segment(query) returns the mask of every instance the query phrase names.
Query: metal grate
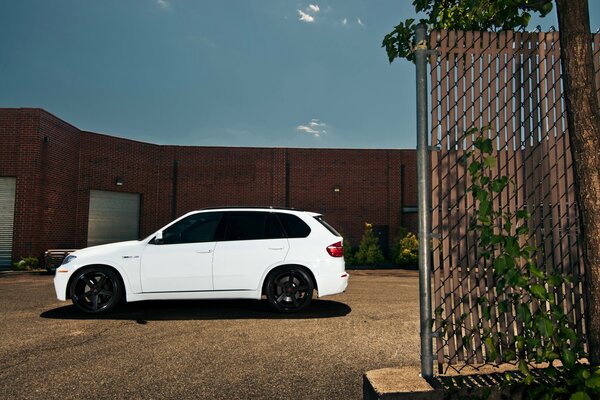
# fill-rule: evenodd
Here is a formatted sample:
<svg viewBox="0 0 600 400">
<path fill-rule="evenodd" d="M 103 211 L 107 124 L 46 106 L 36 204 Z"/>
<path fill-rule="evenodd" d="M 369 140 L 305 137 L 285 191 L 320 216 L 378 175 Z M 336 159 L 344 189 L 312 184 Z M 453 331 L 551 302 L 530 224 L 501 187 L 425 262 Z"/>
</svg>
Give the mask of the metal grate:
<svg viewBox="0 0 600 400">
<path fill-rule="evenodd" d="M 434 311 L 434 332 L 439 370 L 442 374 L 449 368 L 459 370 L 465 365 L 476 365 L 491 362 L 476 327 L 480 321 L 495 332 L 499 331 L 514 335 L 519 331 L 514 315 L 500 319 L 493 311 L 491 321 L 482 321 L 482 310 L 476 299 L 484 295 L 491 305 L 505 299 L 505 293 L 496 293 L 492 273 L 477 256 L 477 239 L 468 228 L 475 202 L 467 191 L 469 184 L 462 158 L 472 144 L 472 139 L 463 133 L 473 127 L 492 127 L 487 133 L 497 152 L 497 176 L 509 176 L 514 185 L 495 198 L 495 205 L 508 212 L 526 208 L 533 214 L 530 222 L 531 242 L 538 247 L 538 263 L 549 271 L 556 267 L 573 278 L 573 283 L 561 288 L 551 288 L 579 336 L 585 338 L 585 314 L 583 292 L 585 276 L 581 249 L 578 243 L 578 217 L 572 164 L 562 87 L 558 32 L 477 32 L 435 31 L 430 36 L 430 48 L 438 50 L 430 57 L 431 77 L 431 143 L 437 150 L 432 153 L 432 226 L 434 237 L 440 237 L 433 244 Z M 598 35 L 595 35 L 595 59 L 598 60 Z M 474 334 L 472 340 L 463 340 L 472 329 Z"/>
</svg>

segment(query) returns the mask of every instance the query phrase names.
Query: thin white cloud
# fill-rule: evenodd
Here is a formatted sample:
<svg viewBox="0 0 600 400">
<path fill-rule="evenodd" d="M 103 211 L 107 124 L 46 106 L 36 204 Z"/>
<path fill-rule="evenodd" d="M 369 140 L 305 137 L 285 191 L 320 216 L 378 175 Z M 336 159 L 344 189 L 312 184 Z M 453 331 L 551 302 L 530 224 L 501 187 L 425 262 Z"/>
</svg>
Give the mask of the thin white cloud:
<svg viewBox="0 0 600 400">
<path fill-rule="evenodd" d="M 347 25 L 348 23 L 348 22 L 347 18 L 345 18 L 340 22 L 344 25 Z"/>
<path fill-rule="evenodd" d="M 309 4 L 308 9 L 309 7 L 310 11 L 315 12 L 313 13 L 318 13 L 320 11 L 320 7 L 318 5 L 314 4 Z"/>
<path fill-rule="evenodd" d="M 156 2 L 162 9 L 167 10 L 171 8 L 171 5 L 169 1 L 167 0 L 156 0 Z"/>
<path fill-rule="evenodd" d="M 307 13 L 303 12 L 304 11 L 297 9 L 299 10 L 297 10 L 300 17 L 299 20 L 300 21 L 308 23 L 310 23 L 314 22 L 314 17 Z"/>
<path fill-rule="evenodd" d="M 364 24 L 360 18 L 357 18 L 357 21 L 360 26 L 364 26 Z"/>
<path fill-rule="evenodd" d="M 320 138 L 323 135 L 327 133 L 327 124 L 323 123 L 318 119 L 311 119 L 311 121 L 307 124 L 300 125 L 296 127 L 296 130 L 310 135 L 316 138 Z"/>
</svg>

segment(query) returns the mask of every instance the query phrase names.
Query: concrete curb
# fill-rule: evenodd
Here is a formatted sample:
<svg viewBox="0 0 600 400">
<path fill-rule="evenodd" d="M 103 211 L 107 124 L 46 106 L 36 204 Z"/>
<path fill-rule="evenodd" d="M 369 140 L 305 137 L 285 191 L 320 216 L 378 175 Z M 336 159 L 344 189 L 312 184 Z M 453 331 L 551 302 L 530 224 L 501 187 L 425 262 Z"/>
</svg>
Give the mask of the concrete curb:
<svg viewBox="0 0 600 400">
<path fill-rule="evenodd" d="M 49 273 L 46 269 L 39 269 L 27 271 L 19 271 L 7 269 L 2 270 L 1 268 L 0 271 L 0 275 L 6 275 L 27 274 L 38 274 L 43 275 L 45 274 L 50 275 L 50 271 Z"/>
<path fill-rule="evenodd" d="M 368 371 L 363 377 L 363 400 L 404 400 L 413 399 L 417 400 L 424 399 L 439 400 L 450 399 L 483 398 L 490 400 L 500 400 L 506 398 L 517 400 L 524 398 L 526 386 L 516 385 L 510 387 L 502 387 L 497 375 L 502 371 L 506 373 L 515 369 L 511 366 L 504 366 L 498 370 L 487 366 L 483 372 L 462 375 L 452 374 L 442 377 L 435 377 L 429 382 L 420 376 L 420 367 L 411 367 L 387 368 L 378 370 Z"/>
<path fill-rule="evenodd" d="M 420 376 L 420 368 L 415 366 L 412 367 L 388 368 L 370 371 L 366 372 L 363 378 L 363 400 L 373 400 L 430 399 L 443 399 L 443 391 L 437 391 Z"/>
</svg>

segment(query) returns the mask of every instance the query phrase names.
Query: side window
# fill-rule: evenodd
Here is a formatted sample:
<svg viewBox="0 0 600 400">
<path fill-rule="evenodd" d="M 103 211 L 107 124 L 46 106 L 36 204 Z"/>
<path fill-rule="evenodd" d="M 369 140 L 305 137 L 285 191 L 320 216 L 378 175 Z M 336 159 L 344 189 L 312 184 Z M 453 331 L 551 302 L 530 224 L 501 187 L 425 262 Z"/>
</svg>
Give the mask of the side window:
<svg viewBox="0 0 600 400">
<path fill-rule="evenodd" d="M 310 234 L 311 230 L 309 226 L 303 221 L 298 217 L 292 214 L 282 213 L 277 213 L 283 227 L 288 238 L 302 238 L 306 237 Z"/>
<path fill-rule="evenodd" d="M 170 244 L 195 243 L 202 242 L 208 242 L 215 241 L 215 234 L 223 213 L 198 213 L 190 216 L 169 227 L 163 231 L 163 244 Z"/>
<path fill-rule="evenodd" d="M 284 236 L 279 223 L 270 212 L 227 212 L 227 227 L 225 233 L 225 240 L 229 241 L 242 240 L 253 240 L 266 239 L 283 238 Z"/>
<path fill-rule="evenodd" d="M 281 223 L 278 219 L 273 213 L 269 213 L 269 217 L 267 222 L 266 231 L 266 238 L 271 239 L 276 239 L 285 238 L 285 235 L 282 229 Z"/>
</svg>

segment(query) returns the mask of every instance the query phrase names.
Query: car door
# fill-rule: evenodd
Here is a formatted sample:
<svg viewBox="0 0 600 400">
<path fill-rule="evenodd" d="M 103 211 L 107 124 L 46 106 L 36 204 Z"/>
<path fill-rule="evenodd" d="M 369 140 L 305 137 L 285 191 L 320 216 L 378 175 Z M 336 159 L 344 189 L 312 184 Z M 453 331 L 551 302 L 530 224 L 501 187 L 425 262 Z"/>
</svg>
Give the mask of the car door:
<svg viewBox="0 0 600 400">
<path fill-rule="evenodd" d="M 191 215 L 162 230 L 162 238 L 155 238 L 145 247 L 141 260 L 141 279 L 142 291 L 146 293 L 155 292 L 208 291 L 213 290 L 212 275 L 212 268 L 214 252 L 216 243 L 215 239 L 217 230 L 223 214 L 219 212 L 204 212 Z"/>
<path fill-rule="evenodd" d="M 270 266 L 284 261 L 289 249 L 288 241 L 285 237 L 279 222 L 272 213 L 265 211 L 233 211 L 226 213 L 224 239 L 216 244 L 213 268 L 213 281 L 215 290 L 255 290 L 259 287 L 264 271 Z"/>
</svg>

